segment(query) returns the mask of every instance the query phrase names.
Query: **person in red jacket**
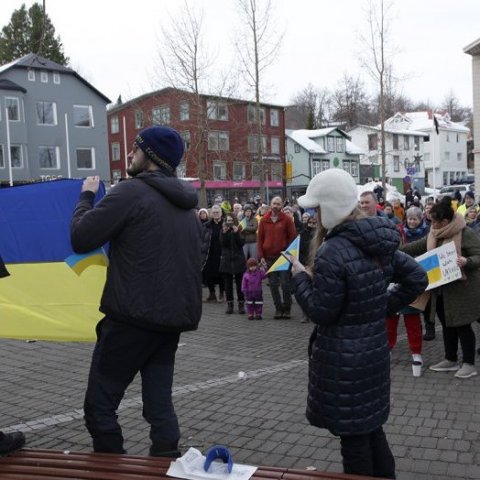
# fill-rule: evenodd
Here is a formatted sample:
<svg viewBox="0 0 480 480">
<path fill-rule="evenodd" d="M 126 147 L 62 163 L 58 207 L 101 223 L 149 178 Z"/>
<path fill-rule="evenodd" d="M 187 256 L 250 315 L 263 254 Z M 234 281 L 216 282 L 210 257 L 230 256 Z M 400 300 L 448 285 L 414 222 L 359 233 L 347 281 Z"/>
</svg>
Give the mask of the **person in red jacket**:
<svg viewBox="0 0 480 480">
<path fill-rule="evenodd" d="M 281 197 L 274 197 L 271 201 L 270 210 L 263 216 L 258 228 L 257 245 L 257 250 L 258 258 L 267 271 L 281 254 L 282 251 L 286 249 L 295 238 L 297 234 L 293 219 L 288 215 L 282 212 L 283 202 Z M 290 271 L 281 271 L 279 272 L 273 272 L 268 275 L 270 288 L 275 307 L 274 319 L 290 318 L 292 300 L 290 288 Z M 282 296 L 280 293 L 280 286 L 282 291 Z"/>
</svg>

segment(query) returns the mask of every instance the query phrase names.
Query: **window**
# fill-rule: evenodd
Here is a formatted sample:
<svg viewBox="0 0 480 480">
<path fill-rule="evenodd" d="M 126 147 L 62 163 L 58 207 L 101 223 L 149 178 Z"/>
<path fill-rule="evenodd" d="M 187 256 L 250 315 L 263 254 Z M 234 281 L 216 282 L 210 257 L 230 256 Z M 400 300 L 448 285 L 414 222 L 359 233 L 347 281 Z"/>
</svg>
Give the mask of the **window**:
<svg viewBox="0 0 480 480">
<path fill-rule="evenodd" d="M 350 174 L 355 177 L 358 176 L 358 163 L 359 162 L 351 160 L 351 165 Z"/>
<path fill-rule="evenodd" d="M 459 152 L 457 154 L 457 161 L 461 162 L 462 160 L 462 154 L 463 153 Z"/>
<path fill-rule="evenodd" d="M 423 157 L 424 163 L 428 163 L 430 160 L 430 153 L 426 152 L 428 153 L 424 153 Z"/>
<path fill-rule="evenodd" d="M 327 136 L 327 146 L 328 152 L 335 152 L 335 138 L 330 136 Z"/>
<path fill-rule="evenodd" d="M 456 143 L 459 143 L 459 134 L 456 134 Z"/>
<path fill-rule="evenodd" d="M 420 146 L 420 138 L 419 136 L 415 136 L 414 139 L 414 144 L 415 150 L 419 150 Z"/>
<path fill-rule="evenodd" d="M 48 83 L 48 73 L 45 71 L 41 71 L 40 74 L 40 79 L 42 83 Z"/>
<path fill-rule="evenodd" d="M 342 167 L 346 172 L 350 173 L 350 161 L 348 160 L 343 160 L 342 163 Z"/>
<path fill-rule="evenodd" d="M 225 162 L 215 161 L 213 165 L 213 179 L 216 180 L 225 180 L 226 178 L 226 166 Z"/>
<path fill-rule="evenodd" d="M 117 142 L 111 144 L 111 155 L 112 161 L 116 161 L 120 160 L 120 144 Z"/>
<path fill-rule="evenodd" d="M 59 148 L 52 146 L 40 146 L 38 150 L 38 154 L 39 164 L 40 169 L 59 169 Z"/>
<path fill-rule="evenodd" d="M 450 142 L 449 135 L 448 131 L 446 134 L 446 142 Z"/>
<path fill-rule="evenodd" d="M 450 161 L 450 152 L 444 152 L 444 159 L 446 162 Z"/>
<path fill-rule="evenodd" d="M 258 145 L 257 141 L 258 137 L 257 135 L 249 135 L 248 138 L 248 149 L 249 153 L 257 153 L 258 147 L 257 149 Z M 266 153 L 267 149 L 267 138 L 264 134 L 261 137 L 261 149 L 262 153 Z"/>
<path fill-rule="evenodd" d="M 20 145 L 11 145 L 10 149 L 11 159 L 11 164 L 12 168 L 23 168 L 23 160 L 22 149 Z"/>
<path fill-rule="evenodd" d="M 3 146 L 4 145 L 0 144 L 0 168 L 5 168 L 4 153 Z"/>
<path fill-rule="evenodd" d="M 73 122 L 76 127 L 93 127 L 93 116 L 92 107 L 87 105 L 73 105 Z M 118 116 L 117 118 L 117 124 L 118 122 Z"/>
<path fill-rule="evenodd" d="M 393 156 L 394 172 L 399 172 L 400 170 L 400 162 L 398 154 Z"/>
<path fill-rule="evenodd" d="M 8 113 L 8 120 L 13 121 L 20 121 L 19 103 L 19 99 L 15 97 L 5 97 L 5 105 L 7 109 Z"/>
<path fill-rule="evenodd" d="M 44 101 L 36 102 L 37 124 L 40 125 L 57 125 L 57 119 L 56 104 L 53 102 Z"/>
<path fill-rule="evenodd" d="M 393 148 L 394 150 L 398 150 L 399 148 L 399 135 L 397 134 L 393 134 Z"/>
<path fill-rule="evenodd" d="M 270 125 L 273 127 L 278 127 L 279 125 L 279 111 L 276 109 L 270 109 Z"/>
<path fill-rule="evenodd" d="M 189 120 L 189 103 L 185 101 L 182 101 L 180 104 L 180 113 L 179 117 L 180 121 L 184 121 Z"/>
<path fill-rule="evenodd" d="M 274 163 L 270 164 L 270 179 L 273 181 L 282 181 L 283 177 L 282 165 L 277 163 Z"/>
<path fill-rule="evenodd" d="M 35 80 L 35 71 L 31 69 L 29 69 L 28 72 L 28 80 L 34 82 Z"/>
<path fill-rule="evenodd" d="M 246 168 L 244 163 L 236 162 L 234 162 L 233 167 L 233 180 L 236 181 L 240 181 L 245 179 L 245 174 Z"/>
<path fill-rule="evenodd" d="M 135 112 L 135 128 L 138 129 L 143 128 L 144 124 L 143 115 L 143 111 L 139 110 L 138 110 L 136 111 Z"/>
<path fill-rule="evenodd" d="M 253 105 L 249 105 L 248 108 L 248 122 L 251 123 L 256 123 L 257 121 L 257 107 Z M 265 125 L 265 111 L 264 107 L 259 109 L 260 115 L 261 124 Z"/>
<path fill-rule="evenodd" d="M 296 143 L 294 145 L 294 152 L 296 153 L 300 153 L 300 145 Z"/>
<path fill-rule="evenodd" d="M 280 154 L 280 139 L 277 137 L 271 137 L 271 153 L 274 154 Z"/>
<path fill-rule="evenodd" d="M 229 151 L 229 136 L 228 132 L 209 132 L 208 141 L 208 149 L 216 151 Z"/>
<path fill-rule="evenodd" d="M 369 134 L 368 137 L 368 147 L 369 151 L 376 151 L 378 147 L 378 137 L 376 133 L 372 134 Z"/>
<path fill-rule="evenodd" d="M 344 139 L 341 137 L 336 137 L 336 152 L 344 152 Z"/>
<path fill-rule="evenodd" d="M 169 124 L 170 122 L 170 108 L 167 106 L 164 106 L 160 107 L 154 107 L 152 110 L 152 123 L 155 125 L 162 125 Z"/>
<path fill-rule="evenodd" d="M 90 170 L 95 168 L 95 153 L 94 148 L 77 148 L 76 150 L 77 168 L 80 169 L 90 169 Z"/>
<path fill-rule="evenodd" d="M 321 171 L 324 171 L 330 169 L 330 160 L 326 159 L 325 159 L 321 161 Z"/>
<path fill-rule="evenodd" d="M 409 137 L 408 135 L 404 135 L 403 137 L 404 143 L 404 150 L 409 150 L 410 146 L 409 145 Z"/>
<path fill-rule="evenodd" d="M 207 100 L 207 115 L 208 119 L 217 120 L 221 120 L 225 121 L 228 120 L 228 109 L 226 105 L 217 101 L 211 100 Z"/>
<path fill-rule="evenodd" d="M 60 84 L 60 74 L 58 72 L 54 72 L 53 75 L 53 83 L 56 84 Z"/>
<path fill-rule="evenodd" d="M 321 172 L 322 165 L 320 160 L 315 160 L 313 161 L 312 162 L 312 172 L 314 176 Z"/>
<path fill-rule="evenodd" d="M 117 183 L 121 178 L 121 170 L 112 170 L 112 178 L 115 183 Z"/>
<path fill-rule="evenodd" d="M 181 132 L 180 134 L 184 141 L 184 145 L 185 151 L 189 150 L 191 147 L 191 136 L 189 131 L 183 131 L 185 132 Z"/>
<path fill-rule="evenodd" d="M 112 134 L 118 133 L 119 131 L 119 120 L 118 116 L 112 116 L 110 119 L 110 129 Z"/>
</svg>

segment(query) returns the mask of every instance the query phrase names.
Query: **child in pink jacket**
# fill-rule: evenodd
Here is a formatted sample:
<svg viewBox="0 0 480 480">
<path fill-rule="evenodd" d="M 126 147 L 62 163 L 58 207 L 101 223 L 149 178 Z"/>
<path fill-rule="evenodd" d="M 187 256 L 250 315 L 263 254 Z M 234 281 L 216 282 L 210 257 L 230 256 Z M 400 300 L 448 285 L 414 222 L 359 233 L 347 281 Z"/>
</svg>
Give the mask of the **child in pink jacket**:
<svg viewBox="0 0 480 480">
<path fill-rule="evenodd" d="M 249 258 L 247 262 L 247 270 L 243 275 L 241 289 L 245 297 L 248 317 L 248 320 L 255 320 L 253 319 L 261 320 L 262 318 L 263 303 L 262 280 L 267 276 L 263 268 L 259 268 L 257 260 L 253 258 Z"/>
</svg>

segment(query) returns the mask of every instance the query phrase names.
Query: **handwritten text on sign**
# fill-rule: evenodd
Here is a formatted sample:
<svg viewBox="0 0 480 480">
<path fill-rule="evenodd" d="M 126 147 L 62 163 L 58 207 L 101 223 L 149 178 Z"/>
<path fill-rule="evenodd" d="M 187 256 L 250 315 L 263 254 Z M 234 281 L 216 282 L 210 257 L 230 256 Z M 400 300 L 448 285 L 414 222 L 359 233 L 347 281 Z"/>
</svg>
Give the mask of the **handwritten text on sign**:
<svg viewBox="0 0 480 480">
<path fill-rule="evenodd" d="M 427 290 L 452 282 L 461 278 L 461 271 L 457 264 L 457 253 L 453 240 L 416 258 L 417 262 L 421 264 L 426 271 L 428 276 L 429 283 Z"/>
</svg>

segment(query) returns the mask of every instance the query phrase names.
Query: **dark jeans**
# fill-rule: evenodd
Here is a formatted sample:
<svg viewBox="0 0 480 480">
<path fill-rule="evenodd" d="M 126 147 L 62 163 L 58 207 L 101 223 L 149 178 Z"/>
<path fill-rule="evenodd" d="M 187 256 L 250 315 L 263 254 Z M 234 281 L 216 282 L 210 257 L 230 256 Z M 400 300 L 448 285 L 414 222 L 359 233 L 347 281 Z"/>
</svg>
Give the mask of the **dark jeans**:
<svg viewBox="0 0 480 480">
<path fill-rule="evenodd" d="M 225 288 L 224 285 L 224 280 L 223 275 L 220 274 L 212 276 L 212 275 L 206 277 L 206 283 L 210 293 L 215 294 L 215 285 L 218 284 L 220 293 L 223 293 Z"/>
<path fill-rule="evenodd" d="M 381 427 L 369 434 L 359 435 L 340 436 L 341 446 L 341 452 L 343 459 L 344 473 L 395 479 L 395 461 L 382 428 Z"/>
<path fill-rule="evenodd" d="M 289 271 L 280 271 L 276 272 L 268 273 L 268 281 L 273 300 L 276 310 L 290 310 L 292 305 L 291 286 L 290 279 L 291 275 Z M 267 269 L 271 267 L 276 260 L 276 258 L 271 259 L 267 259 Z M 282 296 L 280 293 L 280 287 L 282 291 Z M 281 300 L 283 295 L 283 301 Z"/>
<path fill-rule="evenodd" d="M 234 299 L 233 294 L 233 283 L 235 280 L 236 292 L 238 301 L 244 301 L 244 295 L 241 288 L 243 273 L 238 273 L 234 275 L 233 274 L 229 274 L 223 273 L 223 281 L 225 289 L 225 296 L 227 301 L 233 302 Z"/>
<path fill-rule="evenodd" d="M 442 329 L 445 353 L 445 357 L 447 360 L 457 362 L 458 358 L 458 342 L 460 341 L 463 357 L 463 362 L 473 365 L 475 364 L 475 336 L 471 324 L 458 327 L 446 327 L 444 305 L 443 300 L 443 296 L 438 296 L 436 302 L 436 312 L 442 325 Z"/>
<path fill-rule="evenodd" d="M 180 335 L 179 333 L 162 333 L 115 321 L 106 317 L 97 324 L 97 341 L 93 354 L 84 406 L 84 417 L 87 428 L 92 437 L 94 452 L 115 453 L 124 453 L 122 431 L 117 419 L 116 412 L 127 388 L 139 371 L 141 375 L 142 381 L 143 416 L 150 425 L 150 438 L 155 449 L 169 451 L 177 449 L 180 433 L 177 419 L 172 400 L 172 389 L 175 355 Z"/>
</svg>

